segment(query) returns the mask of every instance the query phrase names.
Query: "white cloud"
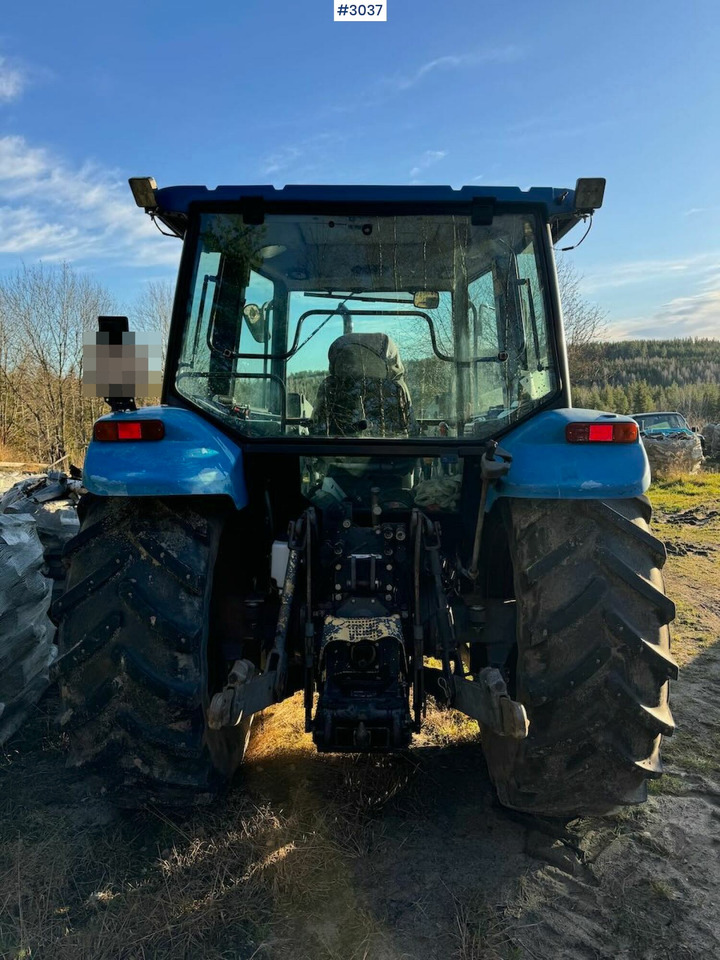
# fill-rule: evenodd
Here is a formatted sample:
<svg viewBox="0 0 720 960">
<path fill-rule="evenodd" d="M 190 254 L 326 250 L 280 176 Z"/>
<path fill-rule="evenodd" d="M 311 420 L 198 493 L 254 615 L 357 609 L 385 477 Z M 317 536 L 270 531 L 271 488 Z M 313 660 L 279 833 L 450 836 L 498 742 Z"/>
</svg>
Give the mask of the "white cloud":
<svg viewBox="0 0 720 960">
<path fill-rule="evenodd" d="M 148 218 L 135 205 L 126 182 L 119 174 L 89 161 L 77 167 L 45 148 L 32 146 L 21 136 L 0 137 L 0 254 L 31 259 L 80 261 L 113 260 L 134 265 L 176 265 L 181 245 L 160 236 Z"/>
<path fill-rule="evenodd" d="M 705 337 L 716 338 L 720 337 L 720 288 L 675 298 L 658 308 L 652 315 L 641 318 L 637 317 L 619 321 L 612 325 L 610 333 L 614 339 L 641 338 Z"/>
<path fill-rule="evenodd" d="M 694 207 L 689 209 L 685 211 L 683 215 L 687 217 L 694 216 L 701 214 L 715 213 L 720 208 L 715 205 L 711 206 L 699 207 Z"/>
<path fill-rule="evenodd" d="M 279 150 L 265 158 L 262 162 L 262 172 L 266 175 L 271 175 L 293 167 L 296 162 L 302 157 L 303 152 L 299 147 L 289 146 Z"/>
<path fill-rule="evenodd" d="M 508 45 L 504 47 L 493 48 L 466 53 L 445 55 L 431 60 L 423 64 L 412 73 L 408 75 L 389 78 L 385 81 L 396 89 L 402 91 L 409 89 L 422 81 L 431 73 L 491 63 L 508 63 L 515 62 L 522 57 L 522 50 L 514 45 Z"/>
<path fill-rule="evenodd" d="M 325 131 L 280 147 L 262 159 L 259 168 L 262 176 L 272 176 L 281 172 L 286 183 L 289 176 L 293 182 L 308 182 L 306 178 L 316 179 L 319 171 L 323 166 L 327 168 L 329 160 L 348 138 L 348 135 L 333 131 Z"/>
<path fill-rule="evenodd" d="M 671 259 L 652 259 L 615 264 L 608 264 L 597 271 L 586 274 L 583 279 L 583 293 L 589 293 L 604 289 L 651 282 L 670 276 L 697 276 L 720 269 L 720 252 L 712 252 Z"/>
<path fill-rule="evenodd" d="M 447 156 L 447 151 L 441 150 L 426 150 L 416 164 L 410 171 L 410 178 L 416 178 L 424 170 L 442 160 Z"/>
<path fill-rule="evenodd" d="M 0 56 L 0 102 L 9 102 L 15 100 L 21 95 L 26 84 L 26 77 L 24 73 L 20 68 L 9 63 L 5 57 Z"/>
</svg>

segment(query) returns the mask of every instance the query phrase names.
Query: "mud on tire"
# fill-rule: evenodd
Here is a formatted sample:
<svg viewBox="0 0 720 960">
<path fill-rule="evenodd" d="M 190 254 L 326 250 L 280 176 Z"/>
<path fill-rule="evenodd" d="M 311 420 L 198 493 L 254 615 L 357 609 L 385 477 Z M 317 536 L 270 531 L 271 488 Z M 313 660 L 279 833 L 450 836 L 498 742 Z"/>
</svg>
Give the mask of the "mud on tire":
<svg viewBox="0 0 720 960">
<path fill-rule="evenodd" d="M 207 801 L 232 775 L 242 758 L 249 734 L 249 721 L 230 732 L 216 733 L 205 728 L 205 710 L 209 701 L 208 680 L 209 615 L 214 565 L 223 525 L 223 510 L 180 499 L 87 497 L 81 503 L 81 531 L 65 550 L 70 563 L 66 592 L 53 608 L 59 620 L 59 663 L 63 711 L 59 722 L 71 733 L 71 764 L 97 770 L 120 802 L 134 806 L 150 801 L 182 805 Z"/>
<path fill-rule="evenodd" d="M 49 683 L 49 670 L 57 652 L 53 642 L 55 629 L 48 617 L 52 584 L 42 573 L 43 553 L 34 518 L 26 515 L 11 516 L 0 514 L 0 744 L 4 743 L 30 715 Z"/>
<path fill-rule="evenodd" d="M 483 734 L 486 758 L 501 803 L 517 810 L 552 816 L 602 815 L 623 804 L 641 803 L 647 795 L 647 780 L 661 775 L 660 742 L 675 729 L 668 701 L 669 680 L 677 677 L 677 668 L 669 653 L 670 633 L 668 625 L 675 615 L 674 604 L 665 596 L 661 571 L 666 556 L 663 544 L 649 533 L 650 505 L 645 498 L 586 502 L 510 500 L 508 518 L 515 577 L 518 622 L 517 698 L 525 704 L 530 720 L 530 733 L 525 741 L 513 741 Z"/>
</svg>

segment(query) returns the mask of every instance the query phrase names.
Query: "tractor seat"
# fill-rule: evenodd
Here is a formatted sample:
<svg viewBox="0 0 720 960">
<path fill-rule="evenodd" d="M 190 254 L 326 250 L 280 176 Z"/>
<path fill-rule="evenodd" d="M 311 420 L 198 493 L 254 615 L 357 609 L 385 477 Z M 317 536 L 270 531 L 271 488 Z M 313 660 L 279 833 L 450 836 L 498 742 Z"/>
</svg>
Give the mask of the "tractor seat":
<svg viewBox="0 0 720 960">
<path fill-rule="evenodd" d="M 384 333 L 350 333 L 340 337 L 331 344 L 328 353 L 328 375 L 319 387 L 313 421 L 312 434 L 329 436 L 406 437 L 415 431 L 410 395 L 404 376 L 404 369 L 396 343 Z"/>
</svg>

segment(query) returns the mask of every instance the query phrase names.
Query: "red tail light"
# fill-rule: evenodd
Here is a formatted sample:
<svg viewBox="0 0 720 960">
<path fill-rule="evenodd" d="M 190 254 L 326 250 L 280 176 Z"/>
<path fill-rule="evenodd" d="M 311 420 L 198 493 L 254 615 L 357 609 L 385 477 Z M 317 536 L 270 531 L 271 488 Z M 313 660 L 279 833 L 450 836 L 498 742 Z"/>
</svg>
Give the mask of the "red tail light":
<svg viewBox="0 0 720 960">
<path fill-rule="evenodd" d="M 638 424 L 633 422 L 597 423 L 570 423 L 565 427 L 566 442 L 575 443 L 599 442 L 616 443 L 632 443 L 638 441 Z"/>
<path fill-rule="evenodd" d="M 163 421 L 151 419 L 142 420 L 102 420 L 95 423 L 94 428 L 94 439 L 103 442 L 130 441 L 154 441 L 164 439 L 165 429 Z"/>
</svg>

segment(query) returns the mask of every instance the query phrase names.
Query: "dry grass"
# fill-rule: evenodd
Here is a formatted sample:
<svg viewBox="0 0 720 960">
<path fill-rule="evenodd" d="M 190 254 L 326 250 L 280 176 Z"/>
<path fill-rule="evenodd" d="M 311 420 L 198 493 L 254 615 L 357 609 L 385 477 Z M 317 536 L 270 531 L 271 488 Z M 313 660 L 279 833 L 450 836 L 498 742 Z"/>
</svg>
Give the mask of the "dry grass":
<svg viewBox="0 0 720 960">
<path fill-rule="evenodd" d="M 453 743 L 475 742 L 479 740 L 479 726 L 476 721 L 455 710 L 442 708 L 431 703 L 423 723 L 423 730 L 416 738 L 417 743 L 424 745 L 443 746 Z"/>
<path fill-rule="evenodd" d="M 0 462 L 23 462 L 28 458 L 22 454 L 22 453 L 14 448 L 0 442 Z"/>
<path fill-rule="evenodd" d="M 221 958 L 250 955 L 267 938 L 269 918 L 267 887 L 273 870 L 275 843 L 281 826 L 262 809 L 253 811 L 241 802 L 229 818 L 195 820 L 176 826 L 149 811 L 146 816 L 120 823 L 111 829 L 79 828 L 71 813 L 44 817 L 44 839 L 32 842 L 32 825 L 14 820 L 19 834 L 14 844 L 3 843 L 2 872 L 0 879 L 0 954 L 4 957 L 47 957 L 55 960 L 193 957 Z M 236 953 L 227 954 L 228 942 L 235 944 Z"/>
<path fill-rule="evenodd" d="M 85 796 L 85 804 L 62 802 L 55 806 L 43 786 L 44 767 L 54 764 L 62 776 L 63 745 L 41 720 L 26 735 L 36 737 L 45 728 L 42 755 L 24 761 L 21 750 L 5 756 L 2 768 L 2 827 L 0 833 L 0 957 L 16 960 L 27 957 L 60 960 L 136 960 L 291 958 L 295 960 L 399 960 L 383 922 L 366 908 L 352 865 L 371 855 L 381 841 L 371 815 L 387 803 L 415 772 L 411 761 L 392 758 L 314 758 L 314 764 L 305 764 L 313 749 L 302 733 L 300 703 L 289 700 L 265 720 L 248 762 L 248 775 L 253 778 L 253 797 L 236 790 L 213 809 L 184 817 L 152 808 L 133 816 L 118 816 L 100 799 Z"/>
<path fill-rule="evenodd" d="M 455 899 L 454 933 L 453 938 L 456 944 L 454 955 L 458 960 L 520 960 L 525 954 L 518 942 L 509 934 L 504 904 L 490 905 L 483 896 L 475 896 L 468 903 Z"/>
</svg>

